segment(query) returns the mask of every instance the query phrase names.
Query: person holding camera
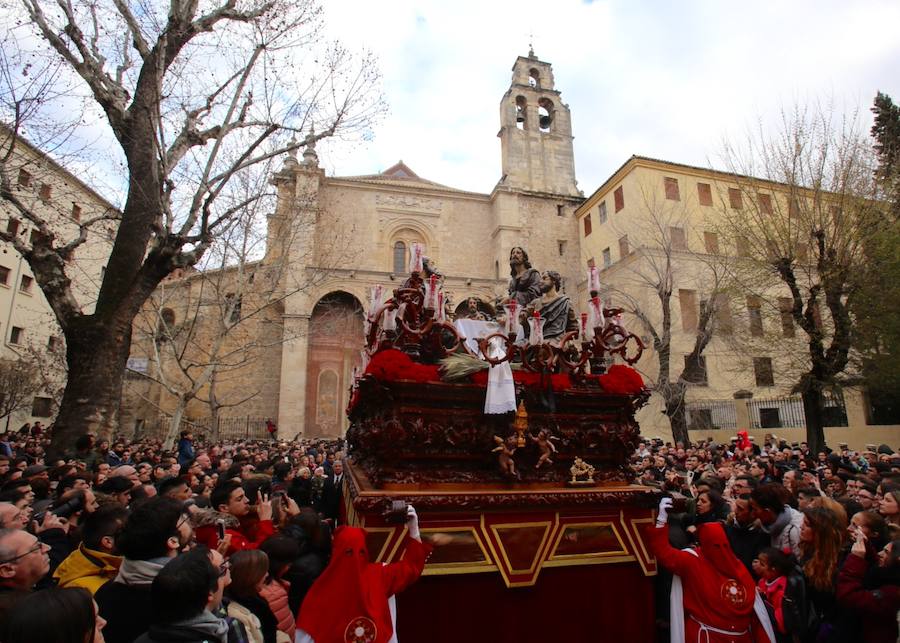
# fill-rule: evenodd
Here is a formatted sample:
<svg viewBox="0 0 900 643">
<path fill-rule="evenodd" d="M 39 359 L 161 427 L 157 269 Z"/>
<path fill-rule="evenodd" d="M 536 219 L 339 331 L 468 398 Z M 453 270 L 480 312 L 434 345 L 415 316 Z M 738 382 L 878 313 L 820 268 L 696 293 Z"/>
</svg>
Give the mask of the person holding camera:
<svg viewBox="0 0 900 643">
<path fill-rule="evenodd" d="M 354 640 L 384 643 L 396 640 L 396 609 L 394 595 L 414 583 L 420 576 L 427 558 L 431 551 L 431 545 L 422 543 L 415 509 L 410 505 L 406 508 L 408 535 L 405 541 L 405 553 L 400 561 L 389 564 L 371 563 L 366 544 L 366 532 L 362 528 L 342 526 L 336 529 L 332 546 L 333 555 L 328 566 L 307 593 L 297 618 L 297 643 L 330 643 Z"/>
<path fill-rule="evenodd" d="M 225 548 L 224 555 L 230 555 L 238 551 L 258 548 L 261 543 L 274 534 L 273 513 L 272 502 L 261 491 L 257 492 L 256 512 L 258 519 L 254 524 L 254 529 L 252 533 L 248 527 L 247 520 L 251 513 L 250 501 L 241 483 L 235 480 L 228 479 L 215 486 L 209 499 L 213 510 L 199 513 L 195 516 L 197 541 L 211 549 Z"/>
</svg>

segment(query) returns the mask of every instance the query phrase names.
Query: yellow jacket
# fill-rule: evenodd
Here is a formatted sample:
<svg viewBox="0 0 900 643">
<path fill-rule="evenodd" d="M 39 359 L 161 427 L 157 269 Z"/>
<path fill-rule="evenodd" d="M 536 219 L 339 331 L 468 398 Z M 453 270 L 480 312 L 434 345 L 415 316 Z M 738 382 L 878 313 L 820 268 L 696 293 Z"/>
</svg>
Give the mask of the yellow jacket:
<svg viewBox="0 0 900 643">
<path fill-rule="evenodd" d="M 53 575 L 60 587 L 82 587 L 88 589 L 92 595 L 103 585 L 110 580 L 115 578 L 117 574 L 122 561 L 122 557 L 95 550 L 86 549 L 82 544 L 78 549 L 72 552 L 58 567 Z"/>
</svg>

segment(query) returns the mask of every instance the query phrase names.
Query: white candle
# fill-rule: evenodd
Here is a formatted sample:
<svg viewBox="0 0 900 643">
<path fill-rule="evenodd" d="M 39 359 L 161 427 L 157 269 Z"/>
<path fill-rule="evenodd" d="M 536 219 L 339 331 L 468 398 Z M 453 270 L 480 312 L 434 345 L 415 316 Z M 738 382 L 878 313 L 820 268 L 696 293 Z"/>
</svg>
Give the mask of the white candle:
<svg viewBox="0 0 900 643">
<path fill-rule="evenodd" d="M 596 293 L 600 291 L 600 282 L 599 269 L 595 266 L 589 268 L 588 272 L 589 292 Z"/>
<path fill-rule="evenodd" d="M 517 335 L 520 325 L 518 317 L 519 311 L 517 302 L 511 301 L 507 304 L 503 306 L 506 312 L 505 332 L 509 335 Z"/>
<path fill-rule="evenodd" d="M 416 243 L 415 242 L 410 244 L 410 255 L 409 272 L 423 272 L 423 262 L 424 250 L 422 244 Z"/>
<path fill-rule="evenodd" d="M 541 318 L 539 311 L 535 311 L 533 317 L 528 320 L 530 326 L 529 345 L 538 345 L 543 343 L 543 336 L 542 331 L 543 321 Z"/>
</svg>

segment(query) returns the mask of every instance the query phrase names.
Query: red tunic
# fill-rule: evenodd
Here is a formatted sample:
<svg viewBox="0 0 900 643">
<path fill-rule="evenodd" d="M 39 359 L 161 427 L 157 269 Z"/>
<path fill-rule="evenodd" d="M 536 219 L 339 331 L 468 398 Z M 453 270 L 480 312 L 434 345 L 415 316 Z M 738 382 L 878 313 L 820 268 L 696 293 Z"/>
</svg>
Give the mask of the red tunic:
<svg viewBox="0 0 900 643">
<path fill-rule="evenodd" d="M 426 559 L 431 551 L 431 546 L 407 537 L 405 553 L 401 560 L 392 564 L 370 563 L 363 529 L 343 526 L 335 531 L 332 547 L 332 556 L 328 566 L 311 587 L 302 604 L 297 619 L 297 627 L 311 636 L 315 643 L 387 643 L 394 634 L 388 599 L 416 581 L 422 573 Z"/>
<path fill-rule="evenodd" d="M 770 643 L 768 637 L 754 612 L 754 602 L 756 598 L 756 588 L 752 578 L 727 545 L 717 547 L 718 560 L 712 555 L 704 556 L 702 546 L 698 551 L 699 556 L 673 548 L 669 543 L 668 528 L 651 528 L 645 531 L 648 544 L 660 564 L 681 578 L 683 593 L 685 642 L 692 643 L 699 641 L 713 643 Z M 720 525 L 710 524 L 701 526 L 701 544 L 704 530 L 714 531 L 717 527 L 722 539 L 726 538 Z M 728 554 L 738 564 L 732 567 Z M 729 570 L 728 574 L 722 573 L 722 569 Z"/>
</svg>

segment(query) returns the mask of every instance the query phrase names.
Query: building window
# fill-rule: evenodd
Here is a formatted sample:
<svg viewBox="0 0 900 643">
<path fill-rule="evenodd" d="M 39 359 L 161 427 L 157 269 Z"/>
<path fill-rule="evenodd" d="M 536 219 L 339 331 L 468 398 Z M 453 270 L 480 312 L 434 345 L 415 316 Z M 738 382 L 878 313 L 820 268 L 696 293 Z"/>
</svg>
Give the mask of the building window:
<svg viewBox="0 0 900 643">
<path fill-rule="evenodd" d="M 798 241 L 795 254 L 797 261 L 803 264 L 808 263 L 809 259 L 809 245 L 805 243 L 799 243 Z"/>
<path fill-rule="evenodd" d="M 774 376 L 771 357 L 754 357 L 753 364 L 756 386 L 761 387 L 769 387 L 774 386 Z"/>
<path fill-rule="evenodd" d="M 773 214 L 774 211 L 773 208 L 771 195 L 767 194 L 759 194 L 758 197 L 760 211 L 765 214 Z"/>
<path fill-rule="evenodd" d="M 605 201 L 602 201 L 599 206 L 598 211 L 598 219 L 600 225 L 604 224 L 607 220 L 607 207 Z"/>
<path fill-rule="evenodd" d="M 234 324 L 241 320 L 242 296 L 230 293 L 225 296 L 226 313 L 228 317 L 229 323 Z"/>
<path fill-rule="evenodd" d="M 619 212 L 625 207 L 624 198 L 623 187 L 621 186 L 614 191 L 614 198 L 615 212 Z"/>
<path fill-rule="evenodd" d="M 730 205 L 732 209 L 738 210 L 742 210 L 742 194 L 739 188 L 728 188 L 729 199 Z"/>
<path fill-rule="evenodd" d="M 715 313 L 717 325 L 717 331 L 724 335 L 730 335 L 733 331 L 733 320 L 730 308 L 730 301 L 725 293 L 718 293 L 714 299 L 716 308 Z"/>
<path fill-rule="evenodd" d="M 72 219 L 77 222 L 80 221 L 82 214 L 82 208 L 77 204 L 73 203 L 72 207 L 71 216 Z"/>
<path fill-rule="evenodd" d="M 793 300 L 789 298 L 778 298 L 779 307 L 783 336 L 791 338 L 795 336 L 795 328 L 793 314 Z"/>
<path fill-rule="evenodd" d="M 590 212 L 588 212 L 585 217 L 583 221 L 584 231 L 584 235 L 585 237 L 590 235 L 592 231 L 592 226 Z"/>
<path fill-rule="evenodd" d="M 629 242 L 628 241 L 628 236 L 624 235 L 618 240 L 619 246 L 620 258 L 624 258 L 630 254 Z"/>
<path fill-rule="evenodd" d="M 789 201 L 789 217 L 797 217 L 800 213 L 800 200 L 796 197 L 792 197 Z"/>
<path fill-rule="evenodd" d="M 698 408 L 694 409 L 688 409 L 690 420 L 689 418 L 688 428 L 692 430 L 708 430 L 716 428 L 713 423 L 712 413 L 712 409 L 706 408 Z"/>
<path fill-rule="evenodd" d="M 558 242 L 558 252 L 559 256 L 564 256 L 565 251 L 566 247 L 566 241 L 562 240 L 561 240 L 559 241 Z"/>
<path fill-rule="evenodd" d="M 41 185 L 39 193 L 39 198 L 45 203 L 50 201 L 51 197 L 52 189 L 50 185 L 46 183 Z"/>
<path fill-rule="evenodd" d="M 746 258 L 750 257 L 750 244 L 747 238 L 739 235 L 736 239 L 736 253 L 738 257 Z"/>
<path fill-rule="evenodd" d="M 712 200 L 711 185 L 704 183 L 697 183 L 698 196 L 699 204 L 702 206 L 712 206 Z"/>
<path fill-rule="evenodd" d="M 31 414 L 34 417 L 41 417 L 46 418 L 52 416 L 52 399 L 48 397 L 34 397 Z"/>
<path fill-rule="evenodd" d="M 561 216 L 560 217 L 564 216 L 564 206 L 561 204 L 557 204 L 557 216 Z"/>
<path fill-rule="evenodd" d="M 707 254 L 715 255 L 719 255 L 719 248 L 718 233 L 705 231 L 704 234 L 704 243 Z"/>
<path fill-rule="evenodd" d="M 664 177 L 664 182 L 665 196 L 667 200 L 680 201 L 680 196 L 679 187 L 677 179 L 669 177 Z"/>
<path fill-rule="evenodd" d="M 780 417 L 780 411 L 778 407 L 763 407 L 759 409 L 760 423 L 760 428 L 782 428 L 782 423 Z"/>
<path fill-rule="evenodd" d="M 752 336 L 758 337 L 763 336 L 763 326 L 761 304 L 760 298 L 756 296 L 747 296 L 747 304 L 749 323 L 749 329 Z"/>
<path fill-rule="evenodd" d="M 7 233 L 11 235 L 15 235 L 18 233 L 20 224 L 18 220 L 10 218 L 7 224 Z"/>
<path fill-rule="evenodd" d="M 394 243 L 393 254 L 393 272 L 397 274 L 404 274 L 406 271 L 406 244 L 402 241 L 398 241 Z"/>
<path fill-rule="evenodd" d="M 684 331 L 696 331 L 698 322 L 698 315 L 696 291 L 692 290 L 681 289 L 679 292 L 679 300 L 682 322 L 682 327 Z"/>
<path fill-rule="evenodd" d="M 10 269 L 4 266 L 0 266 L 0 284 L 8 286 L 9 281 Z"/>
<path fill-rule="evenodd" d="M 536 68 L 532 68 L 529 72 L 529 85 L 534 88 L 540 88 L 540 76 L 539 72 Z"/>
<path fill-rule="evenodd" d="M 20 285 L 20 291 L 26 293 L 30 293 L 32 289 L 33 283 L 33 278 L 26 275 L 22 275 Z"/>
<path fill-rule="evenodd" d="M 27 170 L 20 168 L 18 174 L 18 186 L 26 188 L 31 186 L 32 176 Z"/>
<path fill-rule="evenodd" d="M 10 343 L 16 345 L 21 344 L 24 337 L 24 329 L 12 325 L 10 335 Z"/>
<path fill-rule="evenodd" d="M 688 250 L 685 232 L 683 228 L 679 227 L 670 227 L 669 230 L 672 248 L 673 250 L 684 251 Z"/>
<path fill-rule="evenodd" d="M 688 369 L 689 355 L 684 355 L 684 367 L 685 371 L 684 376 L 685 381 L 691 384 L 704 386 L 708 385 L 708 377 L 705 357 L 701 355 L 697 359 L 698 372 L 692 373 L 687 373 Z"/>
<path fill-rule="evenodd" d="M 603 267 L 607 268 L 611 266 L 611 255 L 610 248 L 606 248 L 602 251 Z"/>
</svg>

